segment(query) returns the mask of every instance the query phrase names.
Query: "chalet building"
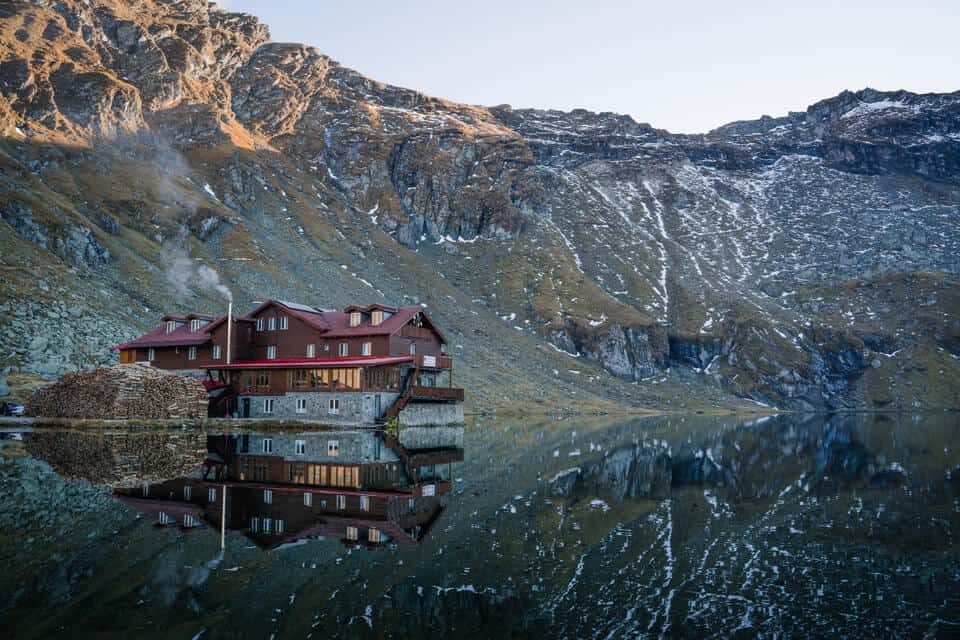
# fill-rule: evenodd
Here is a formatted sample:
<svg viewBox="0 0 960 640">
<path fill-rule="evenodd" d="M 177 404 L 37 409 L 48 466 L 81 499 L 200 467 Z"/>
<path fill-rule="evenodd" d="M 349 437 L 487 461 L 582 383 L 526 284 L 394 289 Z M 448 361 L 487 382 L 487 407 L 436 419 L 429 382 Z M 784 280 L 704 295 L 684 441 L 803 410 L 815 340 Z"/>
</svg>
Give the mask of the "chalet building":
<svg viewBox="0 0 960 640">
<path fill-rule="evenodd" d="M 445 352 L 446 340 L 421 306 L 395 307 L 379 304 L 347 307 L 338 312 L 285 301 L 268 300 L 243 316 L 229 318 L 195 314 L 163 317 L 160 327 L 132 341 L 116 346 L 122 363 L 137 363 L 207 376 L 207 385 L 211 392 L 211 415 L 257 418 L 311 418 L 335 424 L 371 424 L 399 418 L 408 425 L 462 422 L 463 389 L 453 387 L 453 361 Z"/>
<path fill-rule="evenodd" d="M 463 449 L 436 449 L 399 455 L 382 436 L 372 431 L 344 431 L 302 434 L 246 434 L 238 436 L 211 436 L 208 440 L 208 462 L 202 474 L 134 488 L 115 488 L 115 494 L 124 502 L 150 516 L 157 526 L 193 530 L 205 528 L 220 530 L 222 522 L 227 529 L 239 531 L 263 548 L 274 548 L 298 539 L 323 537 L 337 539 L 349 545 L 411 544 L 421 541 L 444 510 L 443 497 L 451 490 L 452 463 L 463 460 Z"/>
</svg>

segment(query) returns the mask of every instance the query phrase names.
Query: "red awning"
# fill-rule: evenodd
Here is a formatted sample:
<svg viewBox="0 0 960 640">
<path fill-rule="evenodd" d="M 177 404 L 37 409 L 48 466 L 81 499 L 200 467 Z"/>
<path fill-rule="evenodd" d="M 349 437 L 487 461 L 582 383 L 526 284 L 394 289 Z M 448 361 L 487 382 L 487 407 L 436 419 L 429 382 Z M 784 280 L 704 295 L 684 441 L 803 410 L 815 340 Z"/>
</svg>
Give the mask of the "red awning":
<svg viewBox="0 0 960 640">
<path fill-rule="evenodd" d="M 201 368 L 211 370 L 262 369 L 285 368 L 330 368 L 367 367 L 414 362 L 414 356 L 398 356 L 394 357 L 378 356 L 367 356 L 365 357 L 307 358 L 242 361 L 229 364 L 208 365 Z"/>
</svg>

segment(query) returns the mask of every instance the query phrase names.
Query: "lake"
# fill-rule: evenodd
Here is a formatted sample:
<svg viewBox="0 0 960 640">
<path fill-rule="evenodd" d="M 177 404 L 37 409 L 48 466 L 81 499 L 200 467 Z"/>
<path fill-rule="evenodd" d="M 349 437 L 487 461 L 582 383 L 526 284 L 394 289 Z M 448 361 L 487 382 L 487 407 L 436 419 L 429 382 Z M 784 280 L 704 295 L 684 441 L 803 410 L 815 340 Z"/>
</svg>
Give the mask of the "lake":
<svg viewBox="0 0 960 640">
<path fill-rule="evenodd" d="M 0 469 L 0 618 L 6 637 L 310 638 L 435 636 L 605 638 L 638 637 L 960 637 L 960 421 L 955 413 L 770 416 L 752 420 L 713 417 L 476 419 L 448 442 L 403 449 L 370 433 L 215 434 L 186 431 L 121 433 L 114 439 L 91 433 L 42 432 L 5 443 Z M 356 485 L 370 482 L 367 502 L 341 508 L 339 494 L 360 500 Z M 322 474 L 328 489 L 308 495 Z M 189 504 L 182 504 L 186 484 L 193 485 Z M 275 456 L 276 468 L 255 461 Z M 207 481 L 196 471 L 206 463 Z"/>
</svg>

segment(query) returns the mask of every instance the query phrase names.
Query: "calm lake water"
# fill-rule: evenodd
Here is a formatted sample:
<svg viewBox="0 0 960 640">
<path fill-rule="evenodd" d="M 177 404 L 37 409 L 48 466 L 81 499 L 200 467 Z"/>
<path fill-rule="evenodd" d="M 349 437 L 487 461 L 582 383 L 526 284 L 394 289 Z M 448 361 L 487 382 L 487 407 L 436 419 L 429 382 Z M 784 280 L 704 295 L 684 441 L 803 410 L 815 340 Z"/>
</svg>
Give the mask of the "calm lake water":
<svg viewBox="0 0 960 640">
<path fill-rule="evenodd" d="M 48 459 L 61 473 L 31 455 L 0 459 L 0 622 L 4 637 L 322 638 L 335 637 L 533 637 L 594 638 L 649 637 L 959 637 L 960 622 L 960 422 L 955 414 L 781 417 L 748 421 L 698 417 L 636 419 L 480 420 L 467 426 L 452 456 L 434 446 L 423 450 L 416 476 L 417 498 L 372 515 L 391 492 L 373 492 L 371 516 L 338 517 L 334 490 L 307 498 L 278 487 L 264 506 L 262 469 L 246 468 L 246 483 L 230 483 L 225 511 L 211 504 L 186 510 L 164 505 L 183 498 L 176 476 L 147 478 L 147 496 L 139 479 L 120 473 L 121 499 L 108 487 L 62 476 L 89 473 L 100 482 L 111 464 L 130 469 L 132 454 L 98 455 L 95 436 L 49 436 L 15 445 Z M 389 460 L 391 453 L 358 436 L 323 434 L 276 436 L 271 456 L 287 445 L 323 458 Z M 214 462 L 236 450 L 263 454 L 262 436 L 255 433 L 247 440 L 208 434 Z M 206 452 L 182 453 L 183 468 L 195 468 Z M 217 515 L 228 522 L 223 550 Z M 194 475 L 194 496 L 207 487 Z"/>
</svg>

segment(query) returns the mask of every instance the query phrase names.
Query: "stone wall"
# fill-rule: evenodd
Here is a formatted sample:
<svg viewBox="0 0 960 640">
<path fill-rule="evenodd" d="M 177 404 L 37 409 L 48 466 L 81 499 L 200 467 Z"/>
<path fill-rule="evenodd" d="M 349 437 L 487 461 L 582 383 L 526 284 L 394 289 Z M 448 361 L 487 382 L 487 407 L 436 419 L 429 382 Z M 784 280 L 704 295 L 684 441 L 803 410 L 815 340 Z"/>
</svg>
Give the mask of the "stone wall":
<svg viewBox="0 0 960 640">
<path fill-rule="evenodd" d="M 400 443 L 409 450 L 431 449 L 464 448 L 464 427 L 455 427 L 433 426 L 431 427 L 402 427 L 399 433 Z"/>
<path fill-rule="evenodd" d="M 399 418 L 401 426 L 445 425 L 450 424 L 462 424 L 464 420 L 463 403 L 426 403 L 410 402 L 400 413 Z"/>
<path fill-rule="evenodd" d="M 281 396 L 240 396 L 240 407 L 245 397 L 250 399 L 250 418 L 261 419 L 302 419 L 321 420 L 327 424 L 358 425 L 367 425 L 374 424 L 376 420 L 399 396 L 395 393 L 329 392 L 291 392 Z M 264 413 L 264 401 L 267 397 L 273 399 L 273 413 Z M 306 410 L 303 414 L 296 411 L 297 399 L 306 399 Z M 337 413 L 332 413 L 329 407 L 331 398 L 339 400 L 339 409 Z"/>
</svg>

